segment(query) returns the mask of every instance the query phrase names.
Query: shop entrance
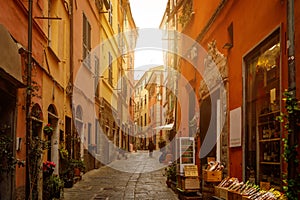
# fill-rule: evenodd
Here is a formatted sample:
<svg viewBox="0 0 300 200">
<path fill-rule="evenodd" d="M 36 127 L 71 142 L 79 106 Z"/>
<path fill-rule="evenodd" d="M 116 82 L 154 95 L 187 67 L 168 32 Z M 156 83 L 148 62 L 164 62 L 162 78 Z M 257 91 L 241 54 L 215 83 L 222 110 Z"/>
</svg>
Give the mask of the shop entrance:
<svg viewBox="0 0 300 200">
<path fill-rule="evenodd" d="M 9 158 L 14 157 L 15 153 L 14 143 L 15 139 L 14 129 L 15 121 L 15 111 L 16 99 L 15 94 L 16 94 L 14 89 L 6 91 L 1 89 L 0 92 L 0 138 L 0 172 L 0 199 L 12 199 L 12 195 L 14 190 L 14 186 L 13 182 L 14 178 L 13 171 L 9 171 L 9 165 L 12 164 Z M 7 88 L 7 85 L 0 84 L 1 86 L 0 88 Z M 13 92 L 14 93 L 9 93 L 8 91 Z M 1 79 L 0 82 L 1 84 Z"/>
</svg>

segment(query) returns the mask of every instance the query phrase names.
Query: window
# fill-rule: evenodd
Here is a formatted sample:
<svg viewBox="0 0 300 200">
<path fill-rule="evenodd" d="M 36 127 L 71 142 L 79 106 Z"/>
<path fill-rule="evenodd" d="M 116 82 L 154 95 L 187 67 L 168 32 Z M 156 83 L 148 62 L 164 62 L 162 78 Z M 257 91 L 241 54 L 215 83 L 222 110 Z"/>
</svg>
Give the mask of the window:
<svg viewBox="0 0 300 200">
<path fill-rule="evenodd" d="M 95 96 L 98 97 L 99 97 L 99 90 L 98 86 L 99 78 L 99 59 L 96 55 L 95 58 L 95 70 L 94 75 L 95 77 L 94 82 Z"/>
<path fill-rule="evenodd" d="M 86 67 L 91 68 L 90 63 L 90 55 L 89 55 L 91 48 L 91 27 L 84 13 L 83 15 L 83 47 L 83 55 L 84 65 L 85 63 Z"/>
<path fill-rule="evenodd" d="M 144 125 L 147 126 L 147 114 L 145 112 L 144 117 Z"/>
<path fill-rule="evenodd" d="M 109 58 L 108 63 L 109 61 L 108 66 L 108 81 L 111 86 L 113 86 L 113 82 L 112 81 L 113 77 L 112 64 L 112 56 L 110 52 L 108 54 L 108 60 Z"/>
<path fill-rule="evenodd" d="M 90 147 L 92 138 L 91 134 L 92 128 L 92 124 L 90 123 L 88 123 L 88 144 Z"/>
<path fill-rule="evenodd" d="M 99 130 L 100 128 L 98 119 L 95 119 L 95 142 L 96 146 L 95 153 L 99 153 L 98 148 L 97 148 L 99 143 L 98 138 L 101 138 L 97 136 L 99 135 Z"/>
</svg>

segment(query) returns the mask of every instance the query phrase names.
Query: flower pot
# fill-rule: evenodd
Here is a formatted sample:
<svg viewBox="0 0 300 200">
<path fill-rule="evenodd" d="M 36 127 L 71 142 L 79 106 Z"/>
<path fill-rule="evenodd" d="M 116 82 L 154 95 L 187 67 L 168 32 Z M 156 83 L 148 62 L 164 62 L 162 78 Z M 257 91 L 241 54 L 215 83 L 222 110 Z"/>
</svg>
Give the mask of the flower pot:
<svg viewBox="0 0 300 200">
<path fill-rule="evenodd" d="M 79 168 L 74 168 L 74 175 L 76 176 L 80 176 L 81 172 Z"/>
<path fill-rule="evenodd" d="M 53 131 L 45 131 L 44 129 L 44 134 L 49 136 L 53 135 Z"/>
<path fill-rule="evenodd" d="M 171 183 L 172 183 L 170 179 L 169 179 L 165 181 L 167 182 L 166 183 L 169 189 L 171 187 Z"/>
<path fill-rule="evenodd" d="M 67 188 L 72 188 L 73 186 L 73 179 L 67 179 L 69 180 L 65 180 L 64 183 L 64 187 Z"/>
<path fill-rule="evenodd" d="M 58 192 L 55 192 L 53 196 L 54 196 L 54 198 L 60 199 L 60 195 L 61 197 L 60 192 L 61 191 L 56 191 Z"/>
</svg>

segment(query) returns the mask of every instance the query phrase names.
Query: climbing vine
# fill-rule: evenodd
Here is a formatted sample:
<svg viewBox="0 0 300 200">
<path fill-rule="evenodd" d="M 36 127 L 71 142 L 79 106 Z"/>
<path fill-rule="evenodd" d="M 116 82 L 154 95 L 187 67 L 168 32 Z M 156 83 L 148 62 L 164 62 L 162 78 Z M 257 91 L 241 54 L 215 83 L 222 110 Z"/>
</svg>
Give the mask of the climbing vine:
<svg viewBox="0 0 300 200">
<path fill-rule="evenodd" d="M 0 174 L 5 173 L 3 172 L 9 173 L 15 170 L 16 165 L 23 166 L 24 166 L 24 161 L 21 161 L 15 158 L 12 151 L 11 150 L 13 142 L 11 138 L 10 137 L 3 134 L 0 134 Z"/>
<path fill-rule="evenodd" d="M 284 184 L 283 189 L 288 199 L 293 200 L 298 200 L 298 195 L 300 191 L 300 176 L 298 172 L 299 161 L 298 158 L 298 145 L 297 140 L 300 124 L 300 110 L 297 99 L 292 95 L 292 93 L 286 90 L 284 93 L 284 97 L 283 99 L 285 103 L 285 107 L 286 111 L 276 118 L 279 122 L 283 123 L 286 133 L 283 139 L 284 149 L 283 155 L 284 159 L 287 163 L 292 163 L 296 171 L 294 178 L 287 175 L 289 174 L 284 174 L 283 178 L 284 178 L 283 182 Z M 295 141 L 291 142 L 289 137 L 291 134 L 295 134 Z M 288 168 L 290 167 L 292 166 L 288 166 Z"/>
</svg>

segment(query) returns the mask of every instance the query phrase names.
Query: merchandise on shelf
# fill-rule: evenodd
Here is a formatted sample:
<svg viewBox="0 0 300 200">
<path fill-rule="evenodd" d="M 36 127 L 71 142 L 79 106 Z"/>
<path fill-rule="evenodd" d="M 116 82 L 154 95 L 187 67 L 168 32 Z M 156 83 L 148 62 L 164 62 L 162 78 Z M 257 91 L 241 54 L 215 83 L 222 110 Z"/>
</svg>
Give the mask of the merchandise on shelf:
<svg viewBox="0 0 300 200">
<path fill-rule="evenodd" d="M 222 164 L 216 161 L 211 161 L 209 162 L 208 163 L 208 164 L 206 168 L 207 171 L 222 171 L 224 167 Z"/>
<path fill-rule="evenodd" d="M 215 189 L 216 193 L 216 196 L 223 194 L 225 189 L 227 193 L 233 193 L 237 195 L 241 195 L 243 198 L 251 200 L 283 200 L 287 198 L 279 191 L 273 188 L 266 190 L 262 189 L 257 185 L 248 181 L 246 183 L 242 182 L 239 182 L 237 178 L 231 177 L 227 177 L 221 181 Z M 225 195 L 226 199 L 230 199 L 230 195 L 227 194 Z M 224 198 L 224 194 L 222 197 Z M 222 192 L 219 191 L 224 191 Z"/>
</svg>

